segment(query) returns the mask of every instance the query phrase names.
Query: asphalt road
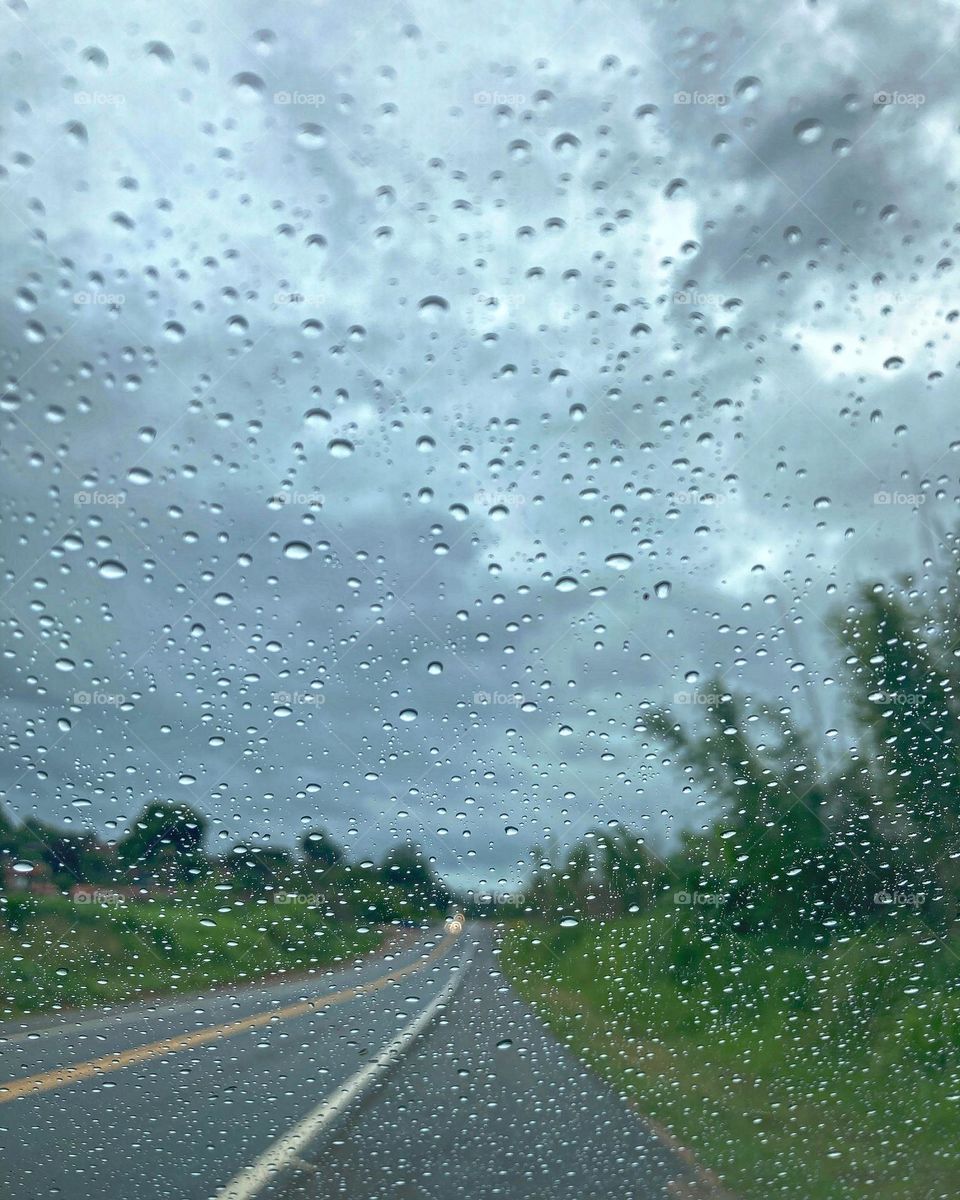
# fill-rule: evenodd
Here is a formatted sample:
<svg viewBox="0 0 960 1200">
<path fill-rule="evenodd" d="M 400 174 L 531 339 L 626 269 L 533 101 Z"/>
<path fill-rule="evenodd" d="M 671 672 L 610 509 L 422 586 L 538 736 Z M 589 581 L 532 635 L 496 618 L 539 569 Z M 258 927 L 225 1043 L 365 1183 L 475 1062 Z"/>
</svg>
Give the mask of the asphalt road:
<svg viewBox="0 0 960 1200">
<path fill-rule="evenodd" d="M 611 1091 L 556 1042 L 500 975 L 493 930 L 473 924 L 457 937 L 441 931 L 314 979 L 243 987 L 171 1003 L 158 1001 L 98 1014 L 80 1014 L 46 1025 L 0 1025 L 0 1195 L 18 1198 L 64 1197 L 68 1200 L 267 1200 L 509 1198 L 648 1200 L 704 1195 L 685 1164 Z"/>
</svg>

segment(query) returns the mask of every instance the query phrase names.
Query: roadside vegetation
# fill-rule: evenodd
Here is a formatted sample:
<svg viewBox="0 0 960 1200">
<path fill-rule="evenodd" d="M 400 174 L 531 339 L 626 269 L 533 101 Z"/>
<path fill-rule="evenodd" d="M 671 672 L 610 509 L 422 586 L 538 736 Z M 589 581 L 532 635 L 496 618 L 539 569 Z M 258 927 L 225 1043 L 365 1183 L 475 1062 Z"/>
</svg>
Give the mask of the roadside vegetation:
<svg viewBox="0 0 960 1200">
<path fill-rule="evenodd" d="M 676 915 L 669 901 L 644 916 L 588 921 L 572 929 L 514 924 L 503 942 L 503 969 L 558 1037 L 647 1116 L 686 1147 L 740 1200 L 864 1200 L 930 1200 L 954 1195 L 960 1160 L 956 1139 L 960 1101 L 960 995 L 957 984 L 960 937 L 944 946 L 912 915 L 895 916 L 862 932 L 837 937 L 817 954 L 773 948 L 761 938 L 746 938 L 718 928 L 712 915 L 699 909 L 689 922 L 703 955 L 677 954 Z"/>
<path fill-rule="evenodd" d="M 399 844 L 380 862 L 351 863 L 326 831 L 306 831 L 297 850 L 242 842 L 221 857 L 206 854 L 207 820 L 183 802 L 149 805 L 116 842 L 103 842 L 91 834 L 74 834 L 33 820 L 17 825 L 0 815 L 0 1018 L 171 992 L 191 992 L 224 983 L 258 979 L 275 972 L 305 972 L 362 954 L 380 944 L 388 926 L 435 921 L 453 900 L 417 847 Z"/>
<path fill-rule="evenodd" d="M 744 1200 L 862 1200 L 933 1200 L 954 1195 L 960 1169 L 960 874 L 960 639 L 956 539 L 949 538 L 947 562 L 926 562 L 920 576 L 868 587 L 834 620 L 840 705 L 829 719 L 797 689 L 767 699 L 738 694 L 719 679 L 668 708 L 643 705 L 636 724 L 638 750 L 681 772 L 704 805 L 704 821 L 669 853 L 657 855 L 642 838 L 622 828 L 590 834 L 571 850 L 548 845 L 535 851 L 533 876 L 503 946 L 504 969 L 562 1039 Z"/>
<path fill-rule="evenodd" d="M 318 909 L 248 905 L 226 913 L 194 896 L 187 905 L 144 901 L 96 902 L 79 906 L 64 898 L 22 896 L 7 902 L 4 928 L 0 928 L 0 985 L 4 1016 L 116 1002 L 167 992 L 196 992 L 218 984 L 253 981 L 278 972 L 303 973 L 374 950 L 383 938 L 382 928 L 326 920 Z"/>
</svg>

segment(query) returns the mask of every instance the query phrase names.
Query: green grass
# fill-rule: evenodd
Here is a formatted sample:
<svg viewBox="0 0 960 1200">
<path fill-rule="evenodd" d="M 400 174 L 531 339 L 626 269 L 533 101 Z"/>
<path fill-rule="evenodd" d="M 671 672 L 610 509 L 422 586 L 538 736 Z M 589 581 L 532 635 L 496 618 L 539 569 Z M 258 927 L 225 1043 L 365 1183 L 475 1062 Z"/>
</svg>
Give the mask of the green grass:
<svg viewBox="0 0 960 1200">
<path fill-rule="evenodd" d="M 518 924 L 506 933 L 502 956 L 505 970 L 558 1036 L 647 1115 L 668 1129 L 741 1200 L 954 1200 L 960 1182 L 960 937 L 938 940 L 916 916 L 902 916 L 808 952 L 771 947 L 721 930 L 709 913 L 663 909 L 641 917 L 582 923 L 574 929 Z"/>
<path fill-rule="evenodd" d="M 375 930 L 327 921 L 318 910 L 297 906 L 247 904 L 222 913 L 223 899 L 191 897 L 188 904 L 135 902 L 123 906 L 79 905 L 62 898 L 9 897 L 0 908 L 0 1017 L 114 1002 L 150 995 L 201 990 L 212 985 L 257 979 L 275 972 L 301 972 L 362 954 L 378 946 L 382 936 Z"/>
</svg>

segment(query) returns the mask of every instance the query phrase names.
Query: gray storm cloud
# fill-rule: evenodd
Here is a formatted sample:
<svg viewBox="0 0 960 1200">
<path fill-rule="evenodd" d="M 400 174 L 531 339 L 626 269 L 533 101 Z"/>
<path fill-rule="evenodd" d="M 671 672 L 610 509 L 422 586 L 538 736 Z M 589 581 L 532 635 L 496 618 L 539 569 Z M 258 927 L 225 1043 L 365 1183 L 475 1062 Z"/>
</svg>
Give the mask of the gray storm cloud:
<svg viewBox="0 0 960 1200">
<path fill-rule="evenodd" d="M 4 799 L 13 812 L 120 830 L 148 799 L 190 798 L 225 839 L 257 833 L 285 842 L 320 820 L 363 856 L 413 836 L 455 881 L 515 879 L 530 843 L 621 819 L 660 839 L 697 817 L 693 798 L 634 729 L 638 711 L 723 674 L 728 683 L 799 706 L 839 669 L 823 622 L 860 581 L 906 569 L 948 526 L 957 498 L 949 391 L 956 358 L 952 293 L 957 130 L 951 97 L 957 12 L 935 3 L 905 13 L 864 4 L 761 6 L 561 4 L 535 12 L 506 5 L 212 5 L 196 20 L 157 4 L 78 4 L 53 14 L 21 3 L 6 15 L 7 106 L 3 123 L 4 551 Z"/>
</svg>

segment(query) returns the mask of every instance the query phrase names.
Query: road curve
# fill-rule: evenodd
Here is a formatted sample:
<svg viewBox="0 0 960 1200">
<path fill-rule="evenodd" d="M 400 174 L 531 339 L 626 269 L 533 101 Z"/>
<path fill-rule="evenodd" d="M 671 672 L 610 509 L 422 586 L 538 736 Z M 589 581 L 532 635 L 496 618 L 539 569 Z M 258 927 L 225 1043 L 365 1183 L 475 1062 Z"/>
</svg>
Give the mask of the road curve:
<svg viewBox="0 0 960 1200">
<path fill-rule="evenodd" d="M 459 937 L 439 930 L 397 950 L 306 980 L 266 983 L 171 1002 L 157 1001 L 96 1014 L 79 1014 L 41 1028 L 30 1022 L 0 1026 L 0 1194 L 17 1198 L 65 1197 L 69 1200 L 287 1200 L 306 1198 L 481 1200 L 486 1197 L 651 1200 L 695 1194 L 691 1173 L 620 1100 L 556 1042 L 500 976 L 492 930 L 471 924 Z"/>
</svg>

